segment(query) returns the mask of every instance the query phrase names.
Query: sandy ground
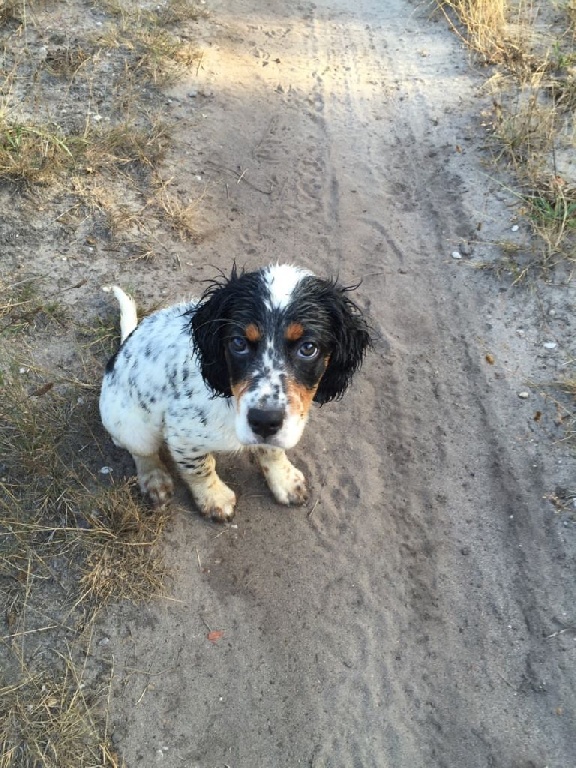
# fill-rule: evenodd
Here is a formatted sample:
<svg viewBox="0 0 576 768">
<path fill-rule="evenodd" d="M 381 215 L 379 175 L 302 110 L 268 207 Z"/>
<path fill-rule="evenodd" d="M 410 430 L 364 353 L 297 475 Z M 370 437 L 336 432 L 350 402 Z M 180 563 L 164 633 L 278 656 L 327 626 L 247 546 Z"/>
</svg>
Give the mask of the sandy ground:
<svg viewBox="0 0 576 768">
<path fill-rule="evenodd" d="M 220 461 L 221 475 L 240 494 L 235 524 L 220 528 L 199 518 L 181 489 L 166 540 L 166 555 L 173 574 L 171 596 L 143 606 L 118 606 L 102 620 L 96 642 L 102 656 L 114 661 L 111 719 L 114 741 L 129 768 L 162 766 L 194 768 L 430 768 L 570 768 L 576 765 L 576 660 L 573 571 L 576 531 L 571 518 L 559 516 L 548 498 L 557 486 L 569 486 L 573 463 L 550 414 L 551 406 L 529 382 L 554 379 L 570 354 L 572 321 L 567 293 L 515 291 L 474 268 L 495 258 L 491 243 L 513 235 L 510 202 L 482 165 L 481 80 L 447 26 L 404 0 L 323 0 L 293 4 L 274 0 L 210 0 L 210 17 L 200 23 L 203 58 L 194 78 L 172 89 L 165 112 L 176 124 L 175 147 L 165 169 L 175 186 L 198 198 L 203 240 L 195 249 L 184 245 L 174 258 L 126 268 L 94 259 L 92 281 L 137 286 L 141 296 L 169 301 L 201 290 L 201 281 L 236 262 L 249 268 L 283 259 L 360 286 L 355 296 L 374 327 L 375 347 L 345 400 L 316 410 L 294 458 L 310 479 L 312 498 L 304 509 L 287 510 L 274 504 L 254 466 L 243 456 Z M 110 446 L 104 461 L 118 473 L 129 465 L 126 455 Z"/>
</svg>

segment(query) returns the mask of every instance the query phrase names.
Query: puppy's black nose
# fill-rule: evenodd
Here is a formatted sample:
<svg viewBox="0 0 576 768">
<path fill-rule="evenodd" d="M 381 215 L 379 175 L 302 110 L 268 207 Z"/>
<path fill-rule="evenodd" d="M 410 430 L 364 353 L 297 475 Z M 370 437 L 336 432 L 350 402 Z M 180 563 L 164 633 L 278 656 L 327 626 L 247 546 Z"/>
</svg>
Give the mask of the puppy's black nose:
<svg viewBox="0 0 576 768">
<path fill-rule="evenodd" d="M 249 425 L 253 432 L 260 437 L 267 438 L 276 434 L 282 426 L 284 418 L 284 409 L 269 409 L 249 408 L 247 418 Z"/>
</svg>

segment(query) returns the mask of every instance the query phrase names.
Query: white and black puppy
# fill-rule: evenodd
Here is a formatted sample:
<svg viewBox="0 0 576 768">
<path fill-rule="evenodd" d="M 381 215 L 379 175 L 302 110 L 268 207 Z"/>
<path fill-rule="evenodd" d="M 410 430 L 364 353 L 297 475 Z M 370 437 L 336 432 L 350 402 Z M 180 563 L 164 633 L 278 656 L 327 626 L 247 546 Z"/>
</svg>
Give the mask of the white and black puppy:
<svg viewBox="0 0 576 768">
<path fill-rule="evenodd" d="M 303 433 L 312 400 L 322 404 L 341 396 L 361 364 L 371 340 L 367 324 L 345 288 L 331 280 L 320 279 L 308 271 L 290 265 L 273 265 L 254 272 L 238 273 L 235 267 L 229 279 L 213 283 L 200 299 L 155 312 L 138 323 L 134 302 L 119 287 L 113 289 L 121 308 L 121 347 L 107 365 L 100 398 L 101 420 L 115 443 L 133 454 L 142 493 L 148 493 L 156 506 L 166 503 L 174 492 L 172 478 L 158 456 L 160 447 L 165 444 L 202 514 L 223 521 L 233 517 L 237 496 L 216 475 L 214 453 L 252 447 L 275 499 L 282 504 L 302 504 L 308 496 L 304 476 L 287 458 L 284 451 L 295 446 Z"/>
</svg>

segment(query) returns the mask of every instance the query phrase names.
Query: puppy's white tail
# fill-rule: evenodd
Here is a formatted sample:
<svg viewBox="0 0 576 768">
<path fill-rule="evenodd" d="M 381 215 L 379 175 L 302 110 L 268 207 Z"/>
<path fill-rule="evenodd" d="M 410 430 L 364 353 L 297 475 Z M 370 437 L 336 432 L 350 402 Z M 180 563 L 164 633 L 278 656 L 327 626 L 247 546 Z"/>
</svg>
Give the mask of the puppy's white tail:
<svg viewBox="0 0 576 768">
<path fill-rule="evenodd" d="M 135 300 L 127 294 L 118 286 L 112 286 L 112 290 L 120 306 L 120 319 L 121 341 L 122 343 L 137 326 L 138 322 Z"/>
</svg>

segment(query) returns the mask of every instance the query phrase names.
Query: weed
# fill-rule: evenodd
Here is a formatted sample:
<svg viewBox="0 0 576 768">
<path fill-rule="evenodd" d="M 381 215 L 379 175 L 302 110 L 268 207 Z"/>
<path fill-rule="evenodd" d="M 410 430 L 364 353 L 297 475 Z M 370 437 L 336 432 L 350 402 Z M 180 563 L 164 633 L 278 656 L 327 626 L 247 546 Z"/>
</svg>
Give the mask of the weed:
<svg viewBox="0 0 576 768">
<path fill-rule="evenodd" d="M 114 350 L 118 348 L 120 342 L 120 338 L 115 320 L 98 317 L 95 322 L 88 325 L 83 325 L 78 328 L 79 339 L 83 348 L 87 349 L 100 356 L 102 359 L 110 357 Z"/>
<path fill-rule="evenodd" d="M 35 278 L 28 278 L 13 286 L 7 286 L 0 279 L 0 288 L 3 292 L 2 304 L 0 304 L 0 336 L 4 333 L 16 333 L 39 326 L 45 326 L 55 322 L 61 325 L 66 321 L 67 315 L 66 309 L 62 303 L 54 297 L 47 299 L 42 298 L 38 292 Z"/>
<path fill-rule="evenodd" d="M 557 40 L 552 44 L 550 55 L 551 65 L 555 71 L 560 71 L 565 70 L 575 65 L 576 63 L 576 53 L 573 51 L 568 51 L 564 50 L 559 40 Z"/>
<path fill-rule="evenodd" d="M 536 271 L 537 263 L 537 259 L 526 255 L 523 249 L 516 243 L 508 241 L 502 241 L 496 244 L 500 250 L 500 256 L 493 261 L 481 262 L 474 265 L 474 269 L 479 269 L 493 274 L 499 279 L 505 276 L 509 278 L 513 284 L 519 284 L 524 282 L 528 276 L 532 274 Z"/>
<path fill-rule="evenodd" d="M 0 179 L 31 183 L 46 183 L 54 179 L 60 172 L 73 168 L 78 156 L 84 149 L 85 141 L 79 136 L 66 136 L 57 125 L 38 125 L 16 121 L 12 121 L 0 116 Z"/>
<path fill-rule="evenodd" d="M 526 203 L 528 215 L 535 229 L 548 244 L 550 252 L 556 251 L 564 239 L 567 232 L 576 230 L 576 191 L 567 189 L 561 179 L 553 179 L 546 189 L 541 189 L 538 194 L 534 193 L 526 199 Z"/>
<path fill-rule="evenodd" d="M 47 768 L 86 768 L 97 765 L 103 768 L 118 768 L 121 764 L 107 736 L 106 712 L 105 708 L 108 694 L 105 686 L 88 694 L 84 689 L 84 660 L 77 661 L 69 646 L 64 653 L 59 652 L 59 666 L 32 672 L 19 658 L 22 668 L 21 676 L 16 682 L 0 681 L 0 768 L 34 768 L 41 765 Z"/>
</svg>

